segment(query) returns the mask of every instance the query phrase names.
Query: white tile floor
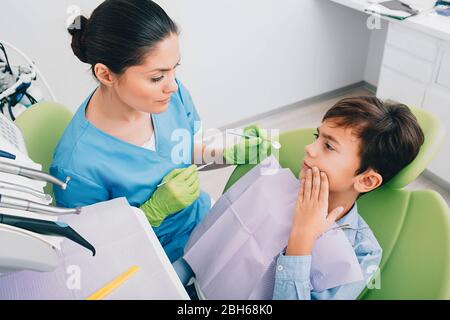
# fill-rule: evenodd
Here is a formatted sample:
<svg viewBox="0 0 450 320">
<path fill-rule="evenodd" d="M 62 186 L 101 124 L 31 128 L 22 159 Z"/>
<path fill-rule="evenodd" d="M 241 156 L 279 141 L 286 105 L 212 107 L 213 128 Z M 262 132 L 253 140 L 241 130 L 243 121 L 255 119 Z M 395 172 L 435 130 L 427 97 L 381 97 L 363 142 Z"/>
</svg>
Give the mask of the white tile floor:
<svg viewBox="0 0 450 320">
<path fill-rule="evenodd" d="M 367 95 L 371 95 L 371 92 L 364 88 L 357 88 L 334 97 L 286 111 L 282 111 L 267 117 L 252 121 L 252 123 L 257 123 L 264 128 L 279 128 L 281 132 L 291 130 L 295 128 L 306 127 L 315 127 L 319 126 L 324 113 L 336 102 L 342 98 L 350 96 Z M 221 195 L 225 185 L 235 166 L 211 171 L 200 172 L 200 181 L 203 190 L 209 193 L 213 199 L 217 199 Z M 406 187 L 411 190 L 424 189 L 433 189 L 442 195 L 450 208 L 450 192 L 441 188 L 430 180 L 421 175 L 413 182 Z M 243 123 L 242 127 L 247 125 Z"/>
</svg>

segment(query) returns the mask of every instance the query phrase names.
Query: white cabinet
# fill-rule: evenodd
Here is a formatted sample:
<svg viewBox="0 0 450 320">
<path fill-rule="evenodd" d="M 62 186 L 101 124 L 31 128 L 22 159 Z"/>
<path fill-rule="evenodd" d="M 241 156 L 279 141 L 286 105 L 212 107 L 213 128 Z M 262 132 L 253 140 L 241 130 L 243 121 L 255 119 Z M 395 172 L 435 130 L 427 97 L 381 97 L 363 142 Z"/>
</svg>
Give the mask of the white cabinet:
<svg viewBox="0 0 450 320">
<path fill-rule="evenodd" d="M 383 60 L 383 66 L 388 67 L 399 72 L 404 74 L 409 77 L 421 82 L 427 83 L 432 79 L 433 69 L 433 62 L 428 61 L 416 56 L 415 56 L 407 51 L 402 50 L 394 46 L 388 45 L 385 49 Z"/>
<path fill-rule="evenodd" d="M 401 25 L 397 23 L 390 23 L 387 36 L 377 92 L 377 96 L 382 99 L 392 99 L 411 106 L 422 107 L 432 112 L 443 122 L 446 129 L 450 132 L 450 43 Z M 427 169 L 450 184 L 450 167 L 447 162 L 450 156 L 450 138 L 448 133 L 440 152 Z"/>
<path fill-rule="evenodd" d="M 450 93 L 436 87 L 432 87 L 427 90 L 423 104 L 423 108 L 430 111 L 443 121 L 447 122 L 443 124 L 447 126 L 447 137 L 444 141 L 441 149 L 428 168 L 429 170 L 438 175 L 444 180 L 448 182 L 450 181 L 450 168 L 449 163 L 450 138 L 448 140 L 450 120 Z"/>
<path fill-rule="evenodd" d="M 397 23 L 389 23 L 388 35 L 386 40 L 386 44 L 403 50 L 407 52 L 424 60 L 432 62 L 435 60 L 438 50 L 438 46 L 439 40 L 435 38 L 412 29 L 403 26 Z"/>
<path fill-rule="evenodd" d="M 449 49 L 444 51 L 439 68 L 437 75 L 436 82 L 436 84 L 440 85 L 450 90 L 450 47 Z"/>
<path fill-rule="evenodd" d="M 380 73 L 380 78 L 377 92 L 377 96 L 383 99 L 389 99 L 401 102 L 407 105 L 416 106 L 421 106 L 426 88 L 425 84 L 388 67 L 383 66 Z"/>
</svg>

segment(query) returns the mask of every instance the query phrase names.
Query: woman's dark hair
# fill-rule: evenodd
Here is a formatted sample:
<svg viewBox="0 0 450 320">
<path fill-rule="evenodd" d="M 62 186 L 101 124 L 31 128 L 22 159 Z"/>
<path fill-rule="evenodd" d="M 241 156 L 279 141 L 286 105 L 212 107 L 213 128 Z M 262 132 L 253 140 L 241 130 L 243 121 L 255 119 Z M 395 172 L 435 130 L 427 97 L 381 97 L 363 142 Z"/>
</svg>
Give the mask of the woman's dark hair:
<svg viewBox="0 0 450 320">
<path fill-rule="evenodd" d="M 322 121 L 333 120 L 338 126 L 349 127 L 355 130 L 356 135 L 360 138 L 360 166 L 356 174 L 364 173 L 370 167 L 378 172 L 383 178 L 382 185 L 387 182 L 416 157 L 424 140 L 424 134 L 415 116 L 406 105 L 390 101 L 384 102 L 375 97 L 362 96 L 360 97 L 346 98 L 339 101 L 325 114 Z"/>
<path fill-rule="evenodd" d="M 176 25 L 159 5 L 149 0 L 106 0 L 95 9 L 88 20 L 85 16 L 77 16 L 72 24 L 67 28 L 72 37 L 71 47 L 74 53 L 81 61 L 90 64 L 95 77 L 94 67 L 95 63 L 104 63 L 113 73 L 122 74 L 127 67 L 142 64 L 142 58 L 154 48 L 156 44 L 172 34 L 178 34 L 178 29 Z"/>
</svg>

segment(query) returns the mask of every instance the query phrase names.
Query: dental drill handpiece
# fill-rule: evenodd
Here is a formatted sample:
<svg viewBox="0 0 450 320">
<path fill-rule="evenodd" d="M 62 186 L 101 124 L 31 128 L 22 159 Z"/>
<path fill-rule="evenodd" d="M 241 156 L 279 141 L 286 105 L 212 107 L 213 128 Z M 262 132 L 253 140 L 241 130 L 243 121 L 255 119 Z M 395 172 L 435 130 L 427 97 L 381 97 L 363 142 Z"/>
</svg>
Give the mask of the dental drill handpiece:
<svg viewBox="0 0 450 320">
<path fill-rule="evenodd" d="M 73 208 L 65 208 L 47 205 L 27 200 L 9 196 L 7 196 L 0 194 L 0 207 L 16 209 L 22 210 L 49 215 L 55 216 L 71 214 L 81 214 L 81 207 Z"/>
<path fill-rule="evenodd" d="M 6 163 L 0 160 L 0 171 L 2 172 L 14 174 L 37 180 L 49 182 L 53 184 L 59 185 L 63 190 L 65 190 L 70 179 L 70 177 L 67 177 L 65 182 L 62 181 L 44 172 L 37 170 L 27 168 L 17 165 L 10 163 Z"/>
<path fill-rule="evenodd" d="M 50 202 L 52 201 L 52 197 L 48 194 L 46 194 L 42 192 L 37 191 L 29 187 L 9 182 L 1 180 L 0 181 L 0 189 L 8 190 L 17 191 L 32 195 L 36 197 Z"/>
</svg>

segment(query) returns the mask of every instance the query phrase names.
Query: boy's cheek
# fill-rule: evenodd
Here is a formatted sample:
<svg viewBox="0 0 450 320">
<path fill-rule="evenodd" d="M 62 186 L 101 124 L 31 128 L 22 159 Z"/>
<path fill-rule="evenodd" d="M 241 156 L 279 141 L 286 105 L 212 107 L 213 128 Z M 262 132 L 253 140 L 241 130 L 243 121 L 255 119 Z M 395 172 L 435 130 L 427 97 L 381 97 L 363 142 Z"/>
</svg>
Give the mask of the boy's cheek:
<svg viewBox="0 0 450 320">
<path fill-rule="evenodd" d="M 346 186 L 345 185 L 342 177 L 336 172 L 336 174 L 331 174 L 331 175 L 327 173 L 329 188 L 329 192 L 336 192 L 344 190 Z"/>
<path fill-rule="evenodd" d="M 348 191 L 348 190 L 353 188 L 353 183 L 352 178 L 341 175 L 328 175 L 329 188 L 329 192 L 331 193 L 342 192 Z"/>
<path fill-rule="evenodd" d="M 333 179 L 330 180 L 330 177 L 329 180 L 329 192 L 334 192 L 339 191 L 338 189 L 340 188 L 335 184 Z"/>
<path fill-rule="evenodd" d="M 333 174 L 329 174 L 328 172 L 324 171 L 322 172 L 326 172 L 325 173 L 327 177 L 329 188 L 329 192 L 334 191 L 335 187 L 335 176 L 334 178 Z"/>
</svg>

